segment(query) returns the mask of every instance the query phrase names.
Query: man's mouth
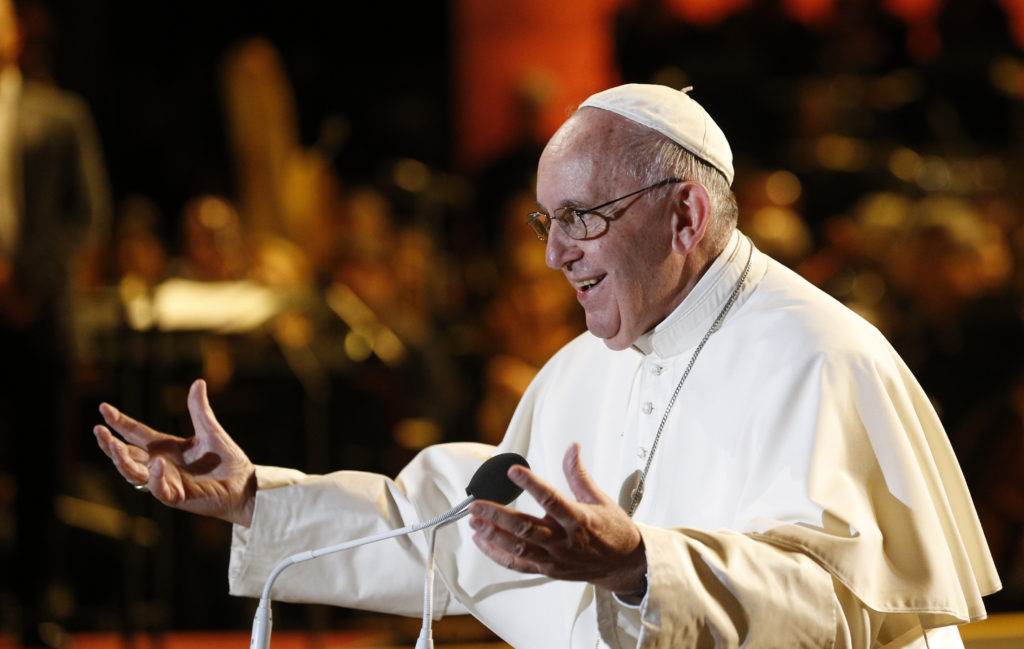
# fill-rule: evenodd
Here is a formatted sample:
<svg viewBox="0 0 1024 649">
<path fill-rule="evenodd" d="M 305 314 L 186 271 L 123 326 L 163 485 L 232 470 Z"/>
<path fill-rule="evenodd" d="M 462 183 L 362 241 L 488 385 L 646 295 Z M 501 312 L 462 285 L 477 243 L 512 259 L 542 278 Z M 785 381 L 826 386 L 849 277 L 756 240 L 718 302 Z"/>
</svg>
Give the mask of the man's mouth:
<svg viewBox="0 0 1024 649">
<path fill-rule="evenodd" d="M 586 293 L 603 280 L 605 275 L 597 277 L 591 278 L 576 282 L 573 282 L 574 286 L 579 292 Z"/>
</svg>

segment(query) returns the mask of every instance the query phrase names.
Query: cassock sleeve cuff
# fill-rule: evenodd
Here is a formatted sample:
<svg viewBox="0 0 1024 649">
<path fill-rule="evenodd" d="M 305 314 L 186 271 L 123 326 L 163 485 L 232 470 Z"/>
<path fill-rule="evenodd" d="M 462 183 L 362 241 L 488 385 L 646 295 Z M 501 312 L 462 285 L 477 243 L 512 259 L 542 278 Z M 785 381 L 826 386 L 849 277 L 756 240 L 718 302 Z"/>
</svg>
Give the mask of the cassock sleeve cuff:
<svg viewBox="0 0 1024 649">
<path fill-rule="evenodd" d="M 667 529 L 639 524 L 647 560 L 648 591 L 638 607 L 625 604 L 607 590 L 595 589 L 599 632 L 604 642 L 616 649 L 634 648 L 640 646 L 657 648 L 695 645 L 707 633 L 724 640 L 722 646 L 796 646 L 832 647 L 835 641 L 838 617 L 831 576 L 809 557 L 766 544 L 734 532 Z"/>
<path fill-rule="evenodd" d="M 255 553 L 248 552 L 255 530 L 259 529 L 261 508 L 261 491 L 297 484 L 307 475 L 297 470 L 287 468 L 256 465 L 255 470 L 257 489 L 252 521 L 249 527 L 236 524 L 233 526 L 228 575 L 230 595 L 259 597 L 264 583 L 259 579 L 269 573 L 265 561 L 258 560 Z"/>
</svg>

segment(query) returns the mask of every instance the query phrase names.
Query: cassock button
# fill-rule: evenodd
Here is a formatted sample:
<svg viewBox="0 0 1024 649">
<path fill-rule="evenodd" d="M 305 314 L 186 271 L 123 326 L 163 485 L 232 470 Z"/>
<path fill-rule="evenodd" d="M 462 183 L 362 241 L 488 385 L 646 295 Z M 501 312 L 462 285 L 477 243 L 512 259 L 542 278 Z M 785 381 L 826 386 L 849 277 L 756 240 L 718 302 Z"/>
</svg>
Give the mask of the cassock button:
<svg viewBox="0 0 1024 649">
<path fill-rule="evenodd" d="M 651 373 L 656 376 L 660 376 L 664 370 L 664 366 L 660 365 L 655 365 L 651 367 Z"/>
<path fill-rule="evenodd" d="M 643 414 L 648 415 L 652 413 L 654 408 L 652 402 L 647 402 L 643 404 L 642 409 Z"/>
<path fill-rule="evenodd" d="M 646 457 L 647 453 L 647 449 L 643 447 L 638 447 L 637 452 L 637 457 L 642 458 Z"/>
</svg>

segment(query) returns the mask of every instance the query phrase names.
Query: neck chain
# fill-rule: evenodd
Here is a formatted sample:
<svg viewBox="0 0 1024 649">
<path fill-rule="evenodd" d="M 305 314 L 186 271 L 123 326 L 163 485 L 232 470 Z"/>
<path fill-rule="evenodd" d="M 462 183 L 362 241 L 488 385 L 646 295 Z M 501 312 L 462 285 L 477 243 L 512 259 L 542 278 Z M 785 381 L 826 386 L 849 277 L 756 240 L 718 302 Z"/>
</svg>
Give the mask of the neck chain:
<svg viewBox="0 0 1024 649">
<path fill-rule="evenodd" d="M 711 326 L 698 344 L 691 358 L 671 397 L 661 420 L 644 469 L 632 494 L 631 501 L 627 514 L 632 517 L 643 495 L 646 479 L 649 471 L 665 426 L 675 402 L 698 357 L 711 335 L 718 330 L 740 294 L 752 264 L 753 246 L 751 242 L 746 265 L 726 303 Z"/>
</svg>

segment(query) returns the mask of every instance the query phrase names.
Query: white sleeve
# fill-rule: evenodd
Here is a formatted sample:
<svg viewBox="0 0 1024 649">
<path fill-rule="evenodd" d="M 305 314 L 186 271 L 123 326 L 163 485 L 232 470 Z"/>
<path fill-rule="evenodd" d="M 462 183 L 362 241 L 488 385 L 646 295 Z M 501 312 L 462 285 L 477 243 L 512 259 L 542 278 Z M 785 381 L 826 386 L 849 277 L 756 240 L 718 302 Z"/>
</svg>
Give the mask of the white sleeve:
<svg viewBox="0 0 1024 649">
<path fill-rule="evenodd" d="M 639 607 L 624 603 L 607 590 L 596 589 L 599 631 L 604 642 L 615 649 L 638 648 L 649 649 L 700 646 L 759 648 L 857 649 L 877 647 L 908 649 L 927 646 L 962 647 L 956 627 L 923 630 L 917 614 L 887 614 L 870 609 L 824 568 L 807 555 L 734 532 L 665 529 L 640 525 L 648 561 L 648 591 Z"/>
<path fill-rule="evenodd" d="M 229 571 L 229 586 L 232 595 L 258 597 L 271 570 L 283 559 L 296 553 L 376 534 L 431 518 L 449 509 L 464 497 L 464 486 L 481 461 L 493 454 L 493 447 L 469 443 L 440 445 L 420 454 L 393 480 L 377 474 L 348 471 L 316 476 L 274 467 L 257 467 L 258 492 L 251 527 L 234 526 Z M 271 594 L 273 600 L 322 603 L 410 616 L 421 615 L 427 531 L 385 540 L 291 566 L 276 581 Z M 464 614 L 464 609 L 454 601 L 440 579 L 435 581 L 435 611 L 440 614 Z"/>
<path fill-rule="evenodd" d="M 776 548 L 734 532 L 707 533 L 694 530 L 672 530 L 640 525 L 648 561 L 648 592 L 639 608 L 621 604 L 610 592 L 597 588 L 599 629 L 605 643 L 617 649 L 629 647 L 668 648 L 681 646 L 827 648 L 835 647 L 839 611 L 830 575 L 805 555 Z"/>
</svg>

